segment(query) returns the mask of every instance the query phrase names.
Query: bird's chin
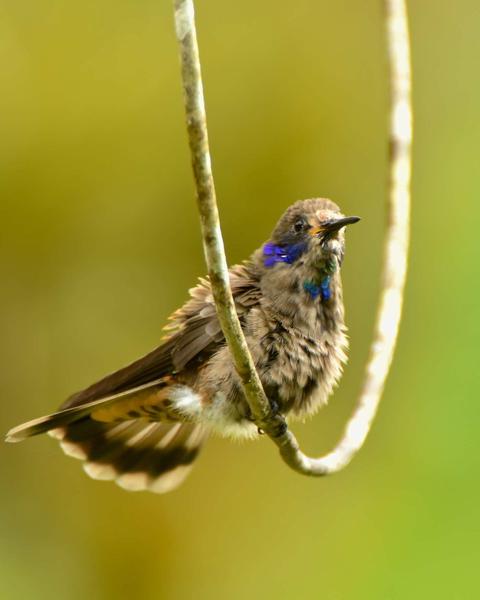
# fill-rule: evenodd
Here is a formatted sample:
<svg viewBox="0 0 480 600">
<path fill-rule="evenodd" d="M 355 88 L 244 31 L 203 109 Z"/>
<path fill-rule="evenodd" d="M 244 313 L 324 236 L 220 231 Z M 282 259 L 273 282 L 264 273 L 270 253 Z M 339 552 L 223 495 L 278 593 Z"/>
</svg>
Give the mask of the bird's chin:
<svg viewBox="0 0 480 600">
<path fill-rule="evenodd" d="M 322 253 L 325 258 L 329 258 L 333 256 L 340 258 L 343 252 L 341 241 L 336 238 L 331 238 L 321 242 L 321 247 Z"/>
</svg>

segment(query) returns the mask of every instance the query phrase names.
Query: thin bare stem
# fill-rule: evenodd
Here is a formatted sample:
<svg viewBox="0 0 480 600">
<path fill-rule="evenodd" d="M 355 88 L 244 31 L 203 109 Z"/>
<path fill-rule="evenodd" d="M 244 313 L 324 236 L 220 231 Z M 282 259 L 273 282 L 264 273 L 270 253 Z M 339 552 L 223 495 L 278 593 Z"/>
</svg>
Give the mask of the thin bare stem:
<svg viewBox="0 0 480 600">
<path fill-rule="evenodd" d="M 176 33 L 180 45 L 182 75 L 188 135 L 200 214 L 205 255 L 214 298 L 221 326 L 243 385 L 245 394 L 257 425 L 276 443 L 285 462 L 297 472 L 316 476 L 334 473 L 346 466 L 365 441 L 378 407 L 393 356 L 399 328 L 407 266 L 409 233 L 412 121 L 410 60 L 408 26 L 405 0 L 385 0 L 387 37 L 389 54 L 391 101 L 390 130 L 390 173 L 387 211 L 388 215 L 381 292 L 374 335 L 364 383 L 355 408 L 342 436 L 333 451 L 317 459 L 308 457 L 301 452 L 297 440 L 288 428 L 282 416 L 273 414 L 257 373 L 238 319 L 229 283 L 228 269 L 220 227 L 210 158 L 200 65 L 194 18 L 193 0 L 174 0 Z"/>
<path fill-rule="evenodd" d="M 186 116 L 186 121 L 196 189 L 198 208 L 200 213 L 203 244 L 210 281 L 220 323 L 236 367 L 241 379 L 254 417 L 257 422 L 269 427 L 284 429 L 283 418 L 272 418 L 269 402 L 264 392 L 247 345 L 236 311 L 230 287 L 228 268 L 220 226 L 210 156 L 199 54 L 194 19 L 194 8 L 192 0 L 174 0 L 176 34 L 180 45 L 182 78 Z"/>
</svg>

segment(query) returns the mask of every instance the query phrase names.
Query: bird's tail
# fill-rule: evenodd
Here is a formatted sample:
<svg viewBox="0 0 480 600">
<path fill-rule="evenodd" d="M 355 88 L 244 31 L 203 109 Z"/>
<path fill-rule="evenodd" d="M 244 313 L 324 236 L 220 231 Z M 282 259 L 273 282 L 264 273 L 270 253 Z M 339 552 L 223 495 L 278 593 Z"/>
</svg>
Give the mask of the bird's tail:
<svg viewBox="0 0 480 600">
<path fill-rule="evenodd" d="M 206 430 L 200 425 L 187 422 L 160 421 L 162 407 L 157 401 L 166 394 L 164 383 L 160 380 L 157 385 L 149 384 L 124 393 L 67 408 L 16 427 L 8 432 L 6 441 L 17 442 L 34 435 L 47 432 L 58 441 L 66 454 L 84 461 L 84 471 L 94 479 L 113 480 L 122 487 L 129 490 L 148 490 L 159 493 L 170 491 L 179 485 L 187 475 L 207 435 Z M 148 418 L 152 407 L 156 408 L 153 422 Z M 156 403 L 150 402 L 153 397 Z"/>
<path fill-rule="evenodd" d="M 189 423 L 170 423 L 160 422 L 150 423 L 140 419 L 126 421 L 119 423 L 101 423 L 87 417 L 72 424 L 52 430 L 49 435 L 59 440 L 61 447 L 66 454 L 84 461 L 84 470 L 91 477 L 98 480 L 113 480 L 122 488 L 132 491 L 147 490 L 158 493 L 168 492 L 180 485 L 189 472 L 206 436 L 205 430 L 201 426 Z"/>
</svg>

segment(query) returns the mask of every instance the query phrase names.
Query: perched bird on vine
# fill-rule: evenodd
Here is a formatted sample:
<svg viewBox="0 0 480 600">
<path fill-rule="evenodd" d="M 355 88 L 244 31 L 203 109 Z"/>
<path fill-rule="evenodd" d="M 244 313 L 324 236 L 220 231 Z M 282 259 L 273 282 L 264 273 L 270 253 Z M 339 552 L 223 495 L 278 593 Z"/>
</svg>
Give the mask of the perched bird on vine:
<svg viewBox="0 0 480 600">
<path fill-rule="evenodd" d="M 161 345 L 145 356 L 70 397 L 57 412 L 16 427 L 7 434 L 7 441 L 16 442 L 45 431 L 59 441 L 66 454 L 83 460 L 86 473 L 95 479 L 112 480 L 127 490 L 149 490 L 160 493 L 173 489 L 183 481 L 207 436 L 212 432 L 235 438 L 253 438 L 258 434 L 219 324 L 208 280 L 204 279 L 190 291 L 190 299 L 172 317 Z M 323 405 L 340 377 L 346 357 L 347 342 L 340 272 L 345 250 L 345 226 L 358 222 L 359 217 L 344 217 L 332 201 L 318 198 L 296 202 L 284 213 L 268 241 L 245 262 L 230 269 L 230 282 L 239 318 L 263 386 L 274 410 L 289 418 L 303 418 L 314 413 Z"/>
</svg>

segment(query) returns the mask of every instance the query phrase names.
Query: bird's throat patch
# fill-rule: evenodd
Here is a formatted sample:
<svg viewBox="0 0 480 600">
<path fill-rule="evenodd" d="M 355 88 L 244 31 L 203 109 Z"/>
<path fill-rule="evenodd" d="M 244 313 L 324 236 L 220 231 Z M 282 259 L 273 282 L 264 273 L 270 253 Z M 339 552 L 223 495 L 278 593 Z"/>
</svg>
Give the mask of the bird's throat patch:
<svg viewBox="0 0 480 600">
<path fill-rule="evenodd" d="M 306 250 L 306 244 L 302 243 L 286 246 L 280 246 L 270 242 L 265 244 L 263 248 L 264 264 L 265 267 L 272 267 L 276 264 L 281 262 L 291 264 L 295 262 Z"/>
<path fill-rule="evenodd" d="M 326 276 L 318 282 L 310 280 L 305 281 L 303 285 L 305 291 L 314 299 L 320 296 L 322 301 L 328 301 L 331 297 L 331 287 L 330 289 L 331 278 L 330 276 Z"/>
<path fill-rule="evenodd" d="M 306 244 L 303 243 L 299 244 L 280 246 L 268 241 L 263 247 L 264 266 L 268 268 L 272 267 L 278 263 L 293 264 L 306 250 Z M 331 281 L 331 275 L 337 270 L 337 264 L 335 260 L 331 259 L 327 263 L 322 270 L 324 274 L 317 279 L 304 281 L 303 286 L 304 290 L 309 294 L 312 299 L 321 298 L 321 302 L 330 300 L 332 294 L 330 285 Z"/>
</svg>

